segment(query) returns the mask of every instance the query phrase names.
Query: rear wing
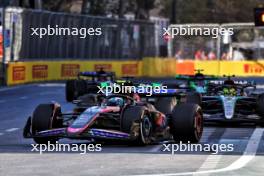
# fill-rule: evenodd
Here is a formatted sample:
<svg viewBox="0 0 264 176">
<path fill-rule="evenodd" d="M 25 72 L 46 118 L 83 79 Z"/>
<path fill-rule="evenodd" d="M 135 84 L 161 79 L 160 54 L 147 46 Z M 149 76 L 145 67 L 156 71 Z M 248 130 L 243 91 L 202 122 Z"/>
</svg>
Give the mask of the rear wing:
<svg viewBox="0 0 264 176">
<path fill-rule="evenodd" d="M 192 81 L 206 80 L 210 81 L 211 80 L 217 80 L 220 78 L 212 75 L 211 76 L 209 75 L 178 75 L 175 77 L 177 80 Z"/>
<path fill-rule="evenodd" d="M 113 72 L 102 72 L 98 71 L 100 72 L 79 72 L 78 74 L 78 78 L 83 77 L 91 77 L 92 79 L 100 77 L 109 77 L 113 80 L 115 77 L 115 73 Z"/>
</svg>

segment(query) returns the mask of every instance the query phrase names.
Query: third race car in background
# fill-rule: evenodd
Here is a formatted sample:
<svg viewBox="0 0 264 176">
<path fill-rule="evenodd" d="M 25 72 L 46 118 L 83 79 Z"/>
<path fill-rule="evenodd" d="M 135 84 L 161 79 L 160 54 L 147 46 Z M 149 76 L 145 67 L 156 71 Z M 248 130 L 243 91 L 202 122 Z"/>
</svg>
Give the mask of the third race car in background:
<svg viewBox="0 0 264 176">
<path fill-rule="evenodd" d="M 233 80 L 229 75 L 225 81 L 213 84 L 214 83 L 210 83 L 210 91 L 205 94 L 201 94 L 196 92 L 187 95 L 187 102 L 197 103 L 202 107 L 205 119 L 205 121 L 210 122 L 241 122 L 254 123 L 260 125 L 264 124 L 264 93 L 257 93 L 254 91 L 256 86 L 254 83 L 250 83 L 243 81 L 238 82 Z"/>
<path fill-rule="evenodd" d="M 183 82 L 181 83 L 177 82 L 169 85 L 168 86 L 172 88 L 177 88 L 186 90 L 188 92 L 197 92 L 203 94 L 208 93 L 206 92 L 210 89 L 209 88 L 210 81 L 218 80 L 220 78 L 212 75 L 204 75 L 202 72 L 204 71 L 201 69 L 197 69 L 195 74 L 193 75 L 178 75 L 175 77 L 177 81 Z"/>
<path fill-rule="evenodd" d="M 111 82 L 115 81 L 115 73 L 113 72 L 105 72 L 105 71 L 101 69 L 100 71 L 92 72 L 79 72 L 77 78 L 77 79 L 72 80 L 68 80 L 66 83 L 65 91 L 66 99 L 69 103 L 70 102 L 76 99 L 80 96 L 89 93 L 97 93 L 98 89 L 98 87 L 102 82 L 111 81 Z"/>
</svg>

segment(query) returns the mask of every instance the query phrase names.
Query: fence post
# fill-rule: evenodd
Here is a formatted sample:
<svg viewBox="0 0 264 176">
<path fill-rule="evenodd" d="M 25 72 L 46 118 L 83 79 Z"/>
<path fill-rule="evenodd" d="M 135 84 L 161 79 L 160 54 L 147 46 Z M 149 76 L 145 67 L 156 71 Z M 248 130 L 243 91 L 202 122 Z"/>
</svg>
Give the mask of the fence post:
<svg viewBox="0 0 264 176">
<path fill-rule="evenodd" d="M 2 11 L 2 32 L 3 42 L 2 46 L 1 46 L 3 50 L 2 63 L 1 62 L 2 66 L 1 70 L 2 74 L 1 83 L 4 85 L 8 84 L 7 83 L 7 74 L 6 70 L 5 57 L 6 52 L 5 51 L 5 8 L 3 8 Z"/>
</svg>

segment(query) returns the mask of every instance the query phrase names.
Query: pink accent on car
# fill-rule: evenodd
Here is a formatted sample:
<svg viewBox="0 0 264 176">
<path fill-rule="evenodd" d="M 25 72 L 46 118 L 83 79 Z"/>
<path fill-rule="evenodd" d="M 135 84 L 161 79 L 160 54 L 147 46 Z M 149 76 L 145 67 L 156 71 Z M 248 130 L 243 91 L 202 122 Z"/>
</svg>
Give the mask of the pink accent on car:
<svg viewBox="0 0 264 176">
<path fill-rule="evenodd" d="M 76 133 L 81 131 L 83 129 L 81 128 L 74 128 L 68 127 L 67 130 L 67 132 L 72 133 Z"/>
<path fill-rule="evenodd" d="M 94 116 L 89 123 L 88 123 L 82 128 L 75 128 L 69 127 L 67 128 L 67 132 L 72 133 L 81 133 L 85 130 L 96 120 L 100 113 L 115 112 L 116 112 L 120 111 L 120 107 L 112 106 L 108 106 L 104 108 L 101 108 L 100 112 L 95 115 Z"/>
</svg>

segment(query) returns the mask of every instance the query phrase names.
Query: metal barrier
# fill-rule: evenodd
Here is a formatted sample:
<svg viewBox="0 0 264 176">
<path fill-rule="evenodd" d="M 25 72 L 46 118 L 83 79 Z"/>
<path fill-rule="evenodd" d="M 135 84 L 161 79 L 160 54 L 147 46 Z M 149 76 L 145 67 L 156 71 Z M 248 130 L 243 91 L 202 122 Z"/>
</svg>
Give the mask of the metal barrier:
<svg viewBox="0 0 264 176">
<path fill-rule="evenodd" d="M 3 61 L 3 54 L 4 50 L 3 43 L 4 45 L 3 40 L 3 25 L 2 27 L 4 17 L 3 16 L 3 8 L 0 8 L 0 86 L 4 85 L 5 83 L 5 65 Z"/>
<path fill-rule="evenodd" d="M 6 47 L 6 61 L 26 60 L 69 59 L 105 59 L 139 59 L 148 56 L 155 56 L 155 32 L 154 23 L 143 21 L 136 21 L 105 18 L 106 17 L 98 17 L 49 12 L 25 9 L 8 8 L 5 10 L 6 14 L 6 27 L 9 43 Z M 40 37 L 32 34 L 32 28 L 46 28 L 49 26 L 56 28 L 88 28 L 101 28 L 102 35 L 90 35 L 85 38 L 75 35 L 63 36 L 65 35 L 56 35 Z"/>
<path fill-rule="evenodd" d="M 264 57 L 264 28 L 259 27 L 255 27 L 255 23 L 230 23 L 220 25 L 224 28 L 232 28 L 234 32 L 234 34 L 228 37 L 229 36 L 222 36 L 222 40 L 221 51 L 222 57 L 226 53 L 230 53 L 227 60 L 254 60 L 263 59 Z"/>
<path fill-rule="evenodd" d="M 191 30 L 200 28 L 203 31 L 214 30 L 218 29 L 219 33 L 217 38 L 215 38 L 211 35 L 177 35 L 169 41 L 168 52 L 170 57 L 174 57 L 178 59 L 185 59 L 208 60 L 213 60 L 217 59 L 226 60 L 234 60 L 238 61 L 245 60 L 256 60 L 264 58 L 264 28 L 255 27 L 254 23 L 230 23 L 226 24 L 188 24 L 170 25 L 170 29 L 177 28 L 187 28 Z M 229 29 L 231 33 L 228 34 Z"/>
<path fill-rule="evenodd" d="M 220 54 L 218 53 L 219 43 L 219 38 L 213 38 L 212 34 L 207 35 L 203 35 L 203 33 L 210 30 L 217 29 L 221 26 L 217 24 L 180 24 L 174 25 L 174 24 L 169 27 L 171 31 L 176 30 L 173 32 L 177 35 L 171 36 L 170 35 L 170 39 L 168 47 L 168 52 L 170 57 L 174 57 L 178 59 L 192 59 L 207 60 L 206 55 L 206 53 L 210 53 L 208 52 L 214 53 L 215 57 Z M 181 30 L 184 35 L 179 34 Z"/>
</svg>

